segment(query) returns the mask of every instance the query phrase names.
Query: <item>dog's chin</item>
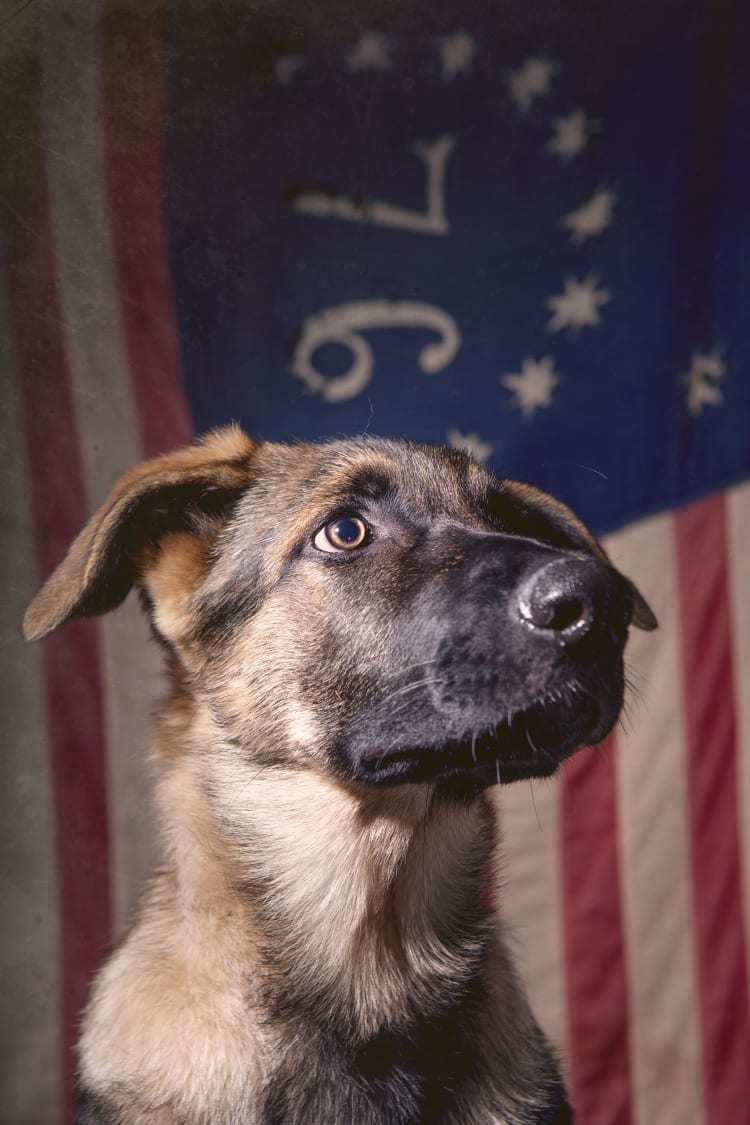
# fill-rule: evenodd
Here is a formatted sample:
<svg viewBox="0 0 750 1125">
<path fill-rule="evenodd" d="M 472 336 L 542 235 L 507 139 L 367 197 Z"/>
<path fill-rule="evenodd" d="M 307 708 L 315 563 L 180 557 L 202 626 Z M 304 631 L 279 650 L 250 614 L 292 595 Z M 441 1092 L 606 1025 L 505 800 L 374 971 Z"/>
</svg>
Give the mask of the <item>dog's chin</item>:
<svg viewBox="0 0 750 1125">
<path fill-rule="evenodd" d="M 354 765 L 358 780 L 377 785 L 438 781 L 462 780 L 472 789 L 480 789 L 494 784 L 553 775 L 562 761 L 584 746 L 597 743 L 605 737 L 615 722 L 620 706 L 612 702 L 604 705 L 590 696 L 580 696 L 570 701 L 537 701 L 483 732 L 470 732 L 458 739 L 449 739 L 439 745 L 391 749 L 385 752 L 374 747 L 359 755 Z"/>
</svg>

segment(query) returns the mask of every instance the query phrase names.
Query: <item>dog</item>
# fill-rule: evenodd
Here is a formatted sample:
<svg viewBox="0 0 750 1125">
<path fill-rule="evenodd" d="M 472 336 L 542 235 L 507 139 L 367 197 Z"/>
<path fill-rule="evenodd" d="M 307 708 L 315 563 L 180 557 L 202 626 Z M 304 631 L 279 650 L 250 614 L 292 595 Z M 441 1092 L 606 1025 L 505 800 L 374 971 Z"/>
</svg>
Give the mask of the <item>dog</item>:
<svg viewBox="0 0 750 1125">
<path fill-rule="evenodd" d="M 530 486 L 498 479 L 461 451 L 364 436 L 319 444 L 256 443 L 234 425 L 133 469 L 120 480 L 27 610 L 24 634 L 35 641 L 71 618 L 109 612 L 136 586 L 166 660 L 169 686 L 156 728 L 157 804 L 165 862 L 146 890 L 132 925 L 94 980 L 79 1042 L 80 1125 L 449 1125 L 523 1125 L 571 1120 L 556 1061 L 530 1011 L 497 916 L 496 827 L 486 790 L 498 783 L 551 775 L 576 749 L 602 740 L 617 719 L 623 696 L 623 651 L 630 624 L 652 630 L 657 621 L 635 586 L 612 567 L 599 543 L 567 507 Z"/>
</svg>

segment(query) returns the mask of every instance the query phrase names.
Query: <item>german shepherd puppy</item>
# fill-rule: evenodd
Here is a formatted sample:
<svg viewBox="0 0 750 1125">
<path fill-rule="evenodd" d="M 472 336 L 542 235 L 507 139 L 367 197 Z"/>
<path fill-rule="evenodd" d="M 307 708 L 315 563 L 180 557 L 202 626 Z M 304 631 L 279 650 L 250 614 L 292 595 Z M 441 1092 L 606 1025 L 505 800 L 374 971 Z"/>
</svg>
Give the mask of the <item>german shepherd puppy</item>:
<svg viewBox="0 0 750 1125">
<path fill-rule="evenodd" d="M 94 981 L 80 1039 L 80 1122 L 117 1125 L 401 1125 L 418 1122 L 514 1125 L 569 1120 L 558 1070 L 516 977 L 496 914 L 495 871 L 496 829 L 485 789 L 498 782 L 551 775 L 566 756 L 605 737 L 618 716 L 623 694 L 622 653 L 630 623 L 653 629 L 655 618 L 632 584 L 612 567 L 595 539 L 565 506 L 529 486 L 499 480 L 460 451 L 365 437 L 318 445 L 257 443 L 232 426 L 125 474 L 28 609 L 25 636 L 38 640 L 68 619 L 111 611 L 136 585 L 168 663 L 169 689 L 157 726 L 158 806 L 166 862 L 146 890 L 135 922 Z"/>
</svg>

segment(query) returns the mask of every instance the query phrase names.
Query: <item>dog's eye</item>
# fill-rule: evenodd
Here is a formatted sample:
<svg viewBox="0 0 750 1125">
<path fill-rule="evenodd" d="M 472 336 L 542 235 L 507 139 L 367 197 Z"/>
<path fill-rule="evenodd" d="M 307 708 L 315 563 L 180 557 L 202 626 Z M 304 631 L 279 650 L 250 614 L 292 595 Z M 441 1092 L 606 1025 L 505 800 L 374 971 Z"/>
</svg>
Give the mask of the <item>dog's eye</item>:
<svg viewBox="0 0 750 1125">
<path fill-rule="evenodd" d="M 359 516 L 342 516 L 329 521 L 315 536 L 313 543 L 317 549 L 328 552 L 349 551 L 362 546 L 368 541 L 369 531 L 367 524 Z"/>
</svg>

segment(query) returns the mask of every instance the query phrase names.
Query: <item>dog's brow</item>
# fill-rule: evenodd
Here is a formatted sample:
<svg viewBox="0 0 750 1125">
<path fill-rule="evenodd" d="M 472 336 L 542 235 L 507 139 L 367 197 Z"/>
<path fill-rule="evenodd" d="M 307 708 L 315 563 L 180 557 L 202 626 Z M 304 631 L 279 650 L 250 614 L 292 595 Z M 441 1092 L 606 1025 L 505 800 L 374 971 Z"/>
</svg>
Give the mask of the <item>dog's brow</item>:
<svg viewBox="0 0 750 1125">
<path fill-rule="evenodd" d="M 336 489 L 339 494 L 375 501 L 381 500 L 394 491 L 395 483 L 392 476 L 380 468 L 375 468 L 371 466 L 360 466 L 336 481 Z"/>
</svg>

